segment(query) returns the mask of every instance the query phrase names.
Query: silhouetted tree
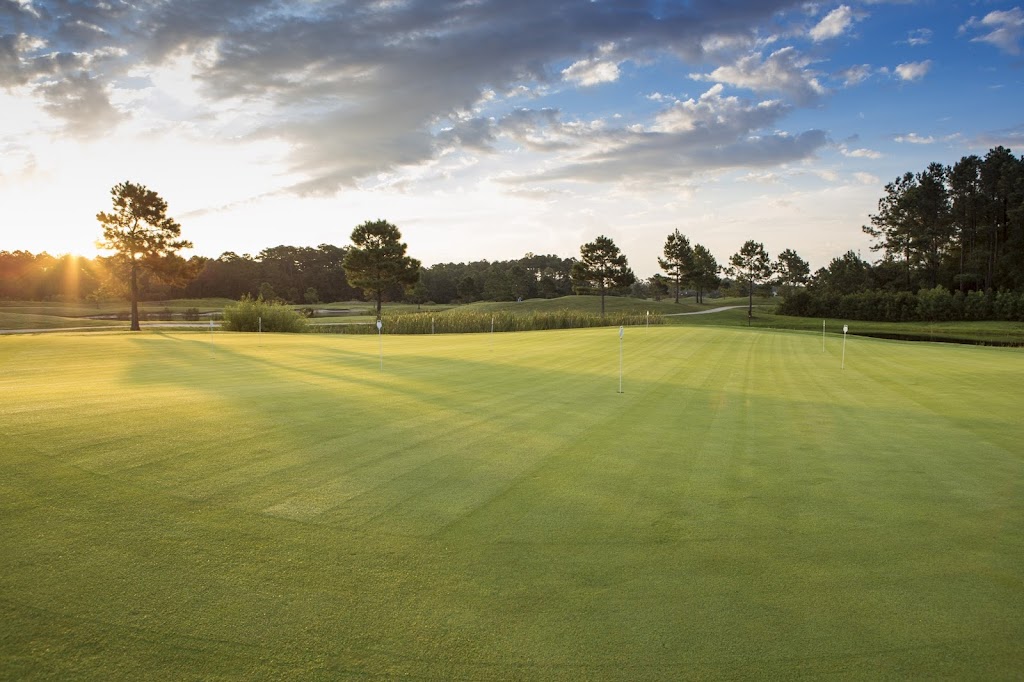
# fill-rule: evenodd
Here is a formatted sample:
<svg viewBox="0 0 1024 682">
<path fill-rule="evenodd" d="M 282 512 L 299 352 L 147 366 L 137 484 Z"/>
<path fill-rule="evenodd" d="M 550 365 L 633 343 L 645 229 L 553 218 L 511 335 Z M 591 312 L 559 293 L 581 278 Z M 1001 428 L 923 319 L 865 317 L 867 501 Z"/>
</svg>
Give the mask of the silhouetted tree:
<svg viewBox="0 0 1024 682">
<path fill-rule="evenodd" d="M 766 281 L 771 277 L 772 271 L 770 258 L 763 245 L 752 240 L 748 240 L 739 251 L 730 258 L 730 275 L 748 288 L 748 322 L 752 315 L 752 299 L 754 287 Z"/>
<path fill-rule="evenodd" d="M 114 262 L 128 273 L 131 307 L 131 330 L 136 331 L 140 330 L 138 308 L 140 272 L 144 270 L 157 275 L 169 275 L 181 265 L 173 258 L 179 250 L 192 247 L 191 242 L 180 238 L 181 226 L 167 215 L 167 203 L 153 191 L 142 185 L 126 182 L 114 186 L 111 191 L 113 209 L 111 213 L 101 212 L 96 215 L 103 228 L 103 238 L 96 243 L 101 248 L 115 251 Z M 169 263 L 177 267 L 169 269 Z"/>
<path fill-rule="evenodd" d="M 693 266 L 693 250 L 687 237 L 682 235 L 677 228 L 666 240 L 663 251 L 664 258 L 658 257 L 658 264 L 674 284 L 675 303 L 679 303 L 681 285 L 691 278 Z"/>
<path fill-rule="evenodd" d="M 581 246 L 581 259 L 572 265 L 572 279 L 577 283 L 578 289 L 587 287 L 597 290 L 601 298 L 601 316 L 605 315 L 605 296 L 607 291 L 629 287 L 636 279 L 625 257 L 611 239 L 601 235 L 594 240 Z"/>
<path fill-rule="evenodd" d="M 371 293 L 376 303 L 376 315 L 380 317 L 384 293 L 395 286 L 406 287 L 413 285 L 419 278 L 420 262 L 406 255 L 407 245 L 401 242 L 401 233 L 397 227 L 383 220 L 365 222 L 354 229 L 351 235 L 353 245 L 346 254 L 343 263 L 346 275 L 351 284 Z"/>
</svg>

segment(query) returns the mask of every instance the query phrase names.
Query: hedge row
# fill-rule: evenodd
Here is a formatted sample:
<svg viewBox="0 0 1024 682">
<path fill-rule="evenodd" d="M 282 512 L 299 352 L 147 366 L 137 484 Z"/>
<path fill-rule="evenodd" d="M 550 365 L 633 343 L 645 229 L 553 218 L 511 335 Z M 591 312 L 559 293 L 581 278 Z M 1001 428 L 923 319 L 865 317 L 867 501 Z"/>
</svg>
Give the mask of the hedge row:
<svg viewBox="0 0 1024 682">
<path fill-rule="evenodd" d="M 935 322 L 965 320 L 971 321 L 988 320 L 1024 321 L 1024 292 L 1001 291 L 951 292 L 941 286 L 933 289 L 923 289 L 917 293 L 874 290 L 844 295 L 804 290 L 790 294 L 777 310 L 782 314 L 809 317 L 830 317 L 857 320 L 894 322 L 917 321 Z"/>
</svg>

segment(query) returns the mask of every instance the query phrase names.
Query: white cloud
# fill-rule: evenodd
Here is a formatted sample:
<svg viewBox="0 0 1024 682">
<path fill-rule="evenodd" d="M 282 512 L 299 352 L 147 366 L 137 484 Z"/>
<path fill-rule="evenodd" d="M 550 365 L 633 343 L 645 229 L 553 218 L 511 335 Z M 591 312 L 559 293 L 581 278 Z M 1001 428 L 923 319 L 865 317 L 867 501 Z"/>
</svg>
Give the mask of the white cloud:
<svg viewBox="0 0 1024 682">
<path fill-rule="evenodd" d="M 959 31 L 977 30 L 988 31 L 983 35 L 973 38 L 971 42 L 987 42 L 1010 54 L 1017 55 L 1021 53 L 1020 43 L 1024 35 L 1024 13 L 1019 6 L 1005 11 L 992 11 L 980 20 L 974 17 L 961 27 Z"/>
<path fill-rule="evenodd" d="M 778 173 L 767 171 L 763 171 L 761 172 L 751 172 L 744 175 L 739 178 L 740 180 L 762 184 L 778 184 L 783 180 Z"/>
<path fill-rule="evenodd" d="M 907 134 L 894 137 L 894 141 L 900 143 L 921 144 L 919 145 L 928 144 L 932 144 L 937 140 L 932 136 L 923 137 L 914 132 L 912 132 Z"/>
<path fill-rule="evenodd" d="M 866 185 L 879 185 L 881 181 L 877 176 L 864 172 L 855 172 L 853 176 L 859 184 Z"/>
<path fill-rule="evenodd" d="M 562 153 L 553 165 L 540 171 L 506 178 L 505 183 L 519 184 L 543 181 L 608 182 L 621 185 L 647 188 L 679 182 L 686 178 L 731 169 L 765 169 L 811 158 L 828 140 L 822 130 L 809 130 L 796 135 L 776 130 L 777 122 L 791 109 L 775 99 L 752 103 L 733 96 L 723 96 L 723 84 L 715 84 L 697 99 L 676 102 L 659 113 L 650 127 L 629 126 L 613 129 L 593 123 L 561 122 L 557 112 L 518 111 L 498 123 L 499 133 L 514 138 L 532 150 L 559 149 Z"/>
<path fill-rule="evenodd" d="M 567 81 L 574 82 L 585 87 L 615 81 L 621 76 L 618 64 L 614 62 L 588 59 L 578 61 L 562 71 L 563 78 Z"/>
<path fill-rule="evenodd" d="M 895 68 L 895 72 L 900 79 L 906 81 L 914 81 L 923 78 L 928 72 L 932 65 L 932 60 L 928 60 L 921 62 L 911 62 L 900 64 Z"/>
<path fill-rule="evenodd" d="M 933 30 L 926 28 L 909 31 L 906 43 L 912 46 L 919 46 L 929 44 L 933 34 Z"/>
<path fill-rule="evenodd" d="M 815 42 L 819 42 L 840 36 L 851 26 L 855 18 L 853 12 L 849 6 L 842 5 L 829 13 L 815 26 L 809 32 L 810 36 Z"/>
<path fill-rule="evenodd" d="M 877 159 L 882 158 L 883 155 L 879 152 L 865 148 L 850 150 L 842 147 L 841 152 L 844 156 L 852 158 L 858 158 Z"/>
<path fill-rule="evenodd" d="M 723 97 L 724 86 L 716 83 L 697 100 L 691 99 L 677 102 L 657 115 L 652 131 L 671 133 L 692 131 L 700 127 L 708 130 L 713 124 L 721 127 L 725 124 L 743 121 L 742 125 L 748 128 L 765 124 L 777 117 L 784 108 L 776 101 L 769 100 L 751 107 L 743 103 L 735 96 Z"/>
<path fill-rule="evenodd" d="M 867 64 L 863 64 L 850 67 L 836 74 L 843 82 L 844 86 L 849 87 L 863 82 L 869 78 L 873 71 L 872 67 Z"/>
<path fill-rule="evenodd" d="M 756 92 L 786 92 L 802 102 L 810 101 L 827 92 L 817 79 L 817 73 L 807 68 L 812 61 L 790 46 L 775 51 L 762 62 L 760 54 L 753 54 L 740 58 L 735 64 L 721 66 L 708 74 L 689 74 L 692 79 L 711 81 L 750 89 Z"/>
</svg>

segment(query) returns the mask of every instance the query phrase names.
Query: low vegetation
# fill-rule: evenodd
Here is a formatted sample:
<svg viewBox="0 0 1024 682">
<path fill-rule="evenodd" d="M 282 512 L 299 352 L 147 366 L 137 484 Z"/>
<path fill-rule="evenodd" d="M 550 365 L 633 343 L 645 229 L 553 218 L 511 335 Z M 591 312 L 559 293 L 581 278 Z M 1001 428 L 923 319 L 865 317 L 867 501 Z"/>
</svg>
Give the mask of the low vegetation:
<svg viewBox="0 0 1024 682">
<path fill-rule="evenodd" d="M 237 303 L 224 308 L 222 328 L 227 331 L 250 332 L 284 332 L 293 333 L 309 331 L 307 321 L 299 312 L 281 303 L 245 296 Z"/>
<path fill-rule="evenodd" d="M 432 334 L 528 331 L 616 326 L 629 326 L 645 324 L 662 324 L 663 318 L 658 314 L 650 315 L 634 312 L 613 312 L 603 316 L 593 313 L 574 310 L 533 311 L 499 310 L 492 312 L 473 310 L 454 309 L 438 313 L 407 313 L 382 317 L 382 332 L 390 334 Z M 371 323 L 350 324 L 322 324 L 311 327 L 315 331 L 324 333 L 377 334 L 377 327 Z"/>
</svg>

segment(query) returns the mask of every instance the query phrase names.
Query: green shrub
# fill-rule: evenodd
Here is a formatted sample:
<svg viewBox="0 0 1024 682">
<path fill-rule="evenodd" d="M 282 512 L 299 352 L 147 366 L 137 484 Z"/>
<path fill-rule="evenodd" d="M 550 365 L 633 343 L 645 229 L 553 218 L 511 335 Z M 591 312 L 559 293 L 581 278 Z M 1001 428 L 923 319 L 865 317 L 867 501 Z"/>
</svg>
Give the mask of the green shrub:
<svg viewBox="0 0 1024 682">
<path fill-rule="evenodd" d="M 262 330 L 268 332 L 289 332 L 293 333 L 304 332 L 308 330 L 308 323 L 300 314 L 280 303 L 266 301 L 261 298 L 253 299 L 246 294 L 237 304 L 227 306 L 224 311 L 224 323 L 222 328 L 228 331 L 234 331 L 253 332 Z"/>
<path fill-rule="evenodd" d="M 940 285 L 932 289 L 923 289 L 918 292 L 918 316 L 920 320 L 934 322 L 947 321 L 953 318 L 953 298 L 949 291 Z"/>
</svg>

